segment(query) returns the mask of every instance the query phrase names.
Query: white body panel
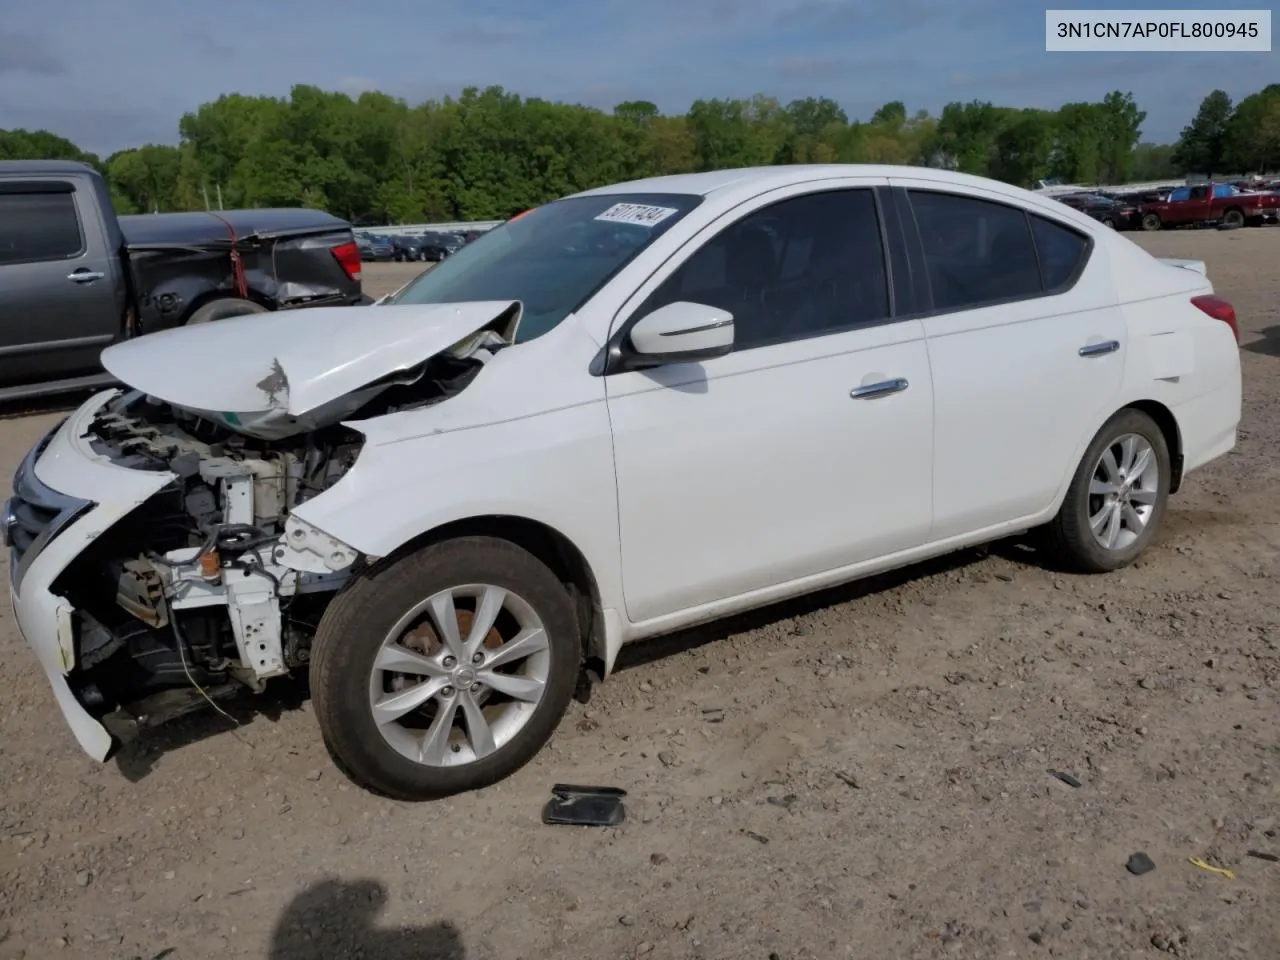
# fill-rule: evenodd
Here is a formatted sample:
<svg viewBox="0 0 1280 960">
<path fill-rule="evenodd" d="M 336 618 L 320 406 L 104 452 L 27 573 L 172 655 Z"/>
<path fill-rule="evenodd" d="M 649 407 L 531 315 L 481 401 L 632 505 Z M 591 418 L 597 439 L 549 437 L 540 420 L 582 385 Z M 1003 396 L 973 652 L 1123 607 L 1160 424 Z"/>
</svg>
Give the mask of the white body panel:
<svg viewBox="0 0 1280 960">
<path fill-rule="evenodd" d="M 442 525 L 478 517 L 515 517 L 544 524 L 572 543 L 591 569 L 605 632 L 595 640 L 608 670 L 623 642 L 704 621 L 1024 529 L 1054 516 L 1085 447 L 1105 420 L 1129 403 L 1159 403 L 1176 417 L 1186 471 L 1195 469 L 1232 448 L 1241 405 L 1238 351 L 1230 330 L 1189 303 L 1213 287 L 1196 269 L 1159 263 L 1122 236 L 1043 196 L 973 177 L 915 168 L 818 166 L 725 171 L 605 187 L 593 194 L 660 192 L 704 194 L 703 202 L 631 261 L 558 326 L 532 341 L 499 350 L 461 392 L 440 404 L 350 424 L 367 437 L 356 464 L 335 486 L 296 507 L 294 517 L 368 556 L 382 557 Z M 720 224 L 774 199 L 832 186 L 872 186 L 893 181 L 989 197 L 1065 222 L 1094 239 L 1092 260 L 1076 286 L 1064 294 L 938 316 L 901 320 L 682 364 L 600 376 L 600 357 L 616 326 Z M 508 302 L 426 307 L 382 306 L 252 317 L 158 335 L 109 351 L 113 373 L 182 406 L 225 411 L 263 406 L 257 382 L 278 358 L 290 381 L 286 411 L 314 407 L 447 348 L 500 314 Z M 83 747 L 96 757 L 106 753 L 106 733 L 75 701 L 64 677 L 71 668 L 66 603 L 49 590 L 56 575 L 106 528 L 154 493 L 170 475 L 116 468 L 77 439 L 103 397 L 79 409 L 38 461 L 37 475 L 48 487 L 98 504 L 62 532 L 30 566 L 15 600 L 16 615 Z M 908 380 L 909 388 L 867 402 L 850 397 L 854 388 L 891 377 Z M 236 372 L 234 378 L 193 374 L 186 358 L 198 347 Z M 1111 354 L 1083 359 L 1078 348 L 1111 339 L 1122 345 Z M 236 349 L 215 346 L 226 331 L 237 332 Z"/>
<path fill-rule="evenodd" d="M 1107 257 L 1094 256 L 1076 283 L 1064 293 L 928 317 L 924 322 L 934 383 L 935 409 L 933 540 L 944 540 L 995 524 L 1037 518 L 1054 505 L 1066 465 L 1074 469 L 1073 452 L 1091 440 L 1101 423 L 1117 409 L 1115 399 L 1121 387 L 1126 351 L 1125 323 Z M 993 190 L 949 187 L 947 191 L 983 200 L 1002 200 Z M 932 180 L 893 178 L 893 186 L 927 190 L 943 186 Z M 1081 357 L 1080 348 L 1110 342 L 1121 345 L 1115 353 Z M 1045 214 L 1061 214 L 1053 206 Z"/>
<path fill-rule="evenodd" d="M 297 418 L 389 374 L 410 369 L 467 337 L 513 307 L 511 302 L 472 302 L 457 304 L 369 307 L 324 307 L 227 318 L 216 323 L 177 328 L 122 342 L 102 352 L 103 366 L 120 381 L 157 398 L 197 411 L 243 414 L 270 412 Z"/>
<path fill-rule="evenodd" d="M 613 430 L 624 585 L 630 619 L 644 621 L 921 545 L 930 531 L 932 408 L 928 358 L 918 320 L 735 353 L 703 364 L 679 365 L 609 377 L 609 411 Z M 852 388 L 900 377 L 911 384 L 904 392 L 867 401 L 851 399 Z"/>
<path fill-rule="evenodd" d="M 20 632 L 36 654 L 49 679 L 57 701 L 81 747 L 95 759 L 104 760 L 112 744 L 109 734 L 76 700 L 65 676 L 75 666 L 70 604 L 50 590 L 51 584 L 70 562 L 109 527 L 152 496 L 174 476 L 164 472 L 143 472 L 115 466 L 89 448 L 80 437 L 89 421 L 114 390 L 95 395 L 61 425 L 34 466 L 38 481 L 65 495 L 92 501 L 96 506 L 68 525 L 26 568 L 19 592 L 11 587 L 11 600 Z"/>
</svg>

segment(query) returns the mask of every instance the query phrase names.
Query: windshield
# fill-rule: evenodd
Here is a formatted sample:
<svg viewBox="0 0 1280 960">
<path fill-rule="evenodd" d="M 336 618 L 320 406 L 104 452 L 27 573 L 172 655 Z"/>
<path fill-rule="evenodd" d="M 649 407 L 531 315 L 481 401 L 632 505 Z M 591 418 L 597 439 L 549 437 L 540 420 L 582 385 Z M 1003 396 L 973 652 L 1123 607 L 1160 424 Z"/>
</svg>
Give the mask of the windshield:
<svg viewBox="0 0 1280 960">
<path fill-rule="evenodd" d="M 615 194 L 562 199 L 527 212 L 484 234 L 406 286 L 388 302 L 399 304 L 431 304 L 487 300 L 519 300 L 524 308 L 515 341 L 522 343 L 549 331 L 580 306 L 629 261 L 701 202 L 701 196 L 677 194 Z"/>
</svg>

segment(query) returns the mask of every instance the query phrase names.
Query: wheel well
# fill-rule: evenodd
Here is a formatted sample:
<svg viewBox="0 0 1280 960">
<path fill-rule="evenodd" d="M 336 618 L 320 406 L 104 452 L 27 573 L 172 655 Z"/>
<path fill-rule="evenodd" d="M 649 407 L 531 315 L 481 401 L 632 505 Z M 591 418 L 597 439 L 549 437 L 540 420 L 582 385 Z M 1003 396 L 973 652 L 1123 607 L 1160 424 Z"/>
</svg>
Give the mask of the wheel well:
<svg viewBox="0 0 1280 960">
<path fill-rule="evenodd" d="M 435 543 L 467 536 L 482 536 L 505 540 L 528 551 L 546 565 L 566 587 L 572 597 L 578 618 L 584 659 L 602 677 L 604 628 L 603 614 L 598 586 L 589 565 L 579 549 L 559 531 L 539 522 L 520 517 L 499 515 L 476 517 L 450 522 L 417 537 L 395 551 L 395 556 Z"/>
<path fill-rule="evenodd" d="M 270 311 L 274 309 L 271 300 L 254 289 L 250 288 L 247 297 L 240 297 L 236 293 L 221 289 L 208 291 L 195 298 L 183 313 L 178 321 L 178 325 L 185 325 L 193 314 L 208 303 L 218 300 L 248 300 L 266 308 Z"/>
<path fill-rule="evenodd" d="M 1139 410 L 1152 418 L 1160 429 L 1166 441 L 1170 454 L 1172 473 L 1170 492 L 1174 493 L 1179 489 L 1183 473 L 1183 457 L 1180 430 L 1175 417 L 1168 407 L 1154 400 L 1143 400 L 1129 404 L 1128 408 Z"/>
</svg>

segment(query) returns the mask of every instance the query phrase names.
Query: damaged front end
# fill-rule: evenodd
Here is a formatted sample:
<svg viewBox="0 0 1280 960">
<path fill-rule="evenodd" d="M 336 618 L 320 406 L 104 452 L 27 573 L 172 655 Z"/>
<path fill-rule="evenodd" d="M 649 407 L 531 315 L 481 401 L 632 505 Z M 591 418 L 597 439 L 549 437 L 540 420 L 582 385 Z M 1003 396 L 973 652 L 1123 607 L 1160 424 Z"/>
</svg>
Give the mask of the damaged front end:
<svg viewBox="0 0 1280 960">
<path fill-rule="evenodd" d="M 209 409 L 135 389 L 112 398 L 89 420 L 81 438 L 98 458 L 127 470 L 156 472 L 172 477 L 158 492 L 93 538 L 51 583 L 51 592 L 71 604 L 75 626 L 74 666 L 67 676 L 80 702 L 98 717 L 154 725 L 247 687 L 262 692 L 268 680 L 307 665 L 312 637 L 332 596 L 369 559 L 291 514 L 298 505 L 327 492 L 352 468 L 365 442 L 358 422 L 443 402 L 467 386 L 496 351 L 510 344 L 519 305 L 423 361 L 400 355 L 393 370 L 374 371 L 368 363 L 354 373 L 355 387 L 337 392 L 354 378 L 329 377 L 330 396 L 283 350 L 255 382 L 255 403 Z M 197 382 L 191 390 L 198 400 L 214 391 Z"/>
</svg>

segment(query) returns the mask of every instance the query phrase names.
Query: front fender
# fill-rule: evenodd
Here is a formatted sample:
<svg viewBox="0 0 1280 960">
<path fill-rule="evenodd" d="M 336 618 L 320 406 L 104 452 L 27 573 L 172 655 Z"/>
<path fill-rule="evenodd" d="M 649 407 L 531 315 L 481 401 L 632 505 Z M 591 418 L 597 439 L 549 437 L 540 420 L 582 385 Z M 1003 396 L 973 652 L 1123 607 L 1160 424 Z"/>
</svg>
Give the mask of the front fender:
<svg viewBox="0 0 1280 960">
<path fill-rule="evenodd" d="M 334 487 L 294 508 L 293 515 L 370 557 L 383 557 L 424 534 L 452 522 L 485 516 L 510 516 L 535 521 L 556 530 L 577 546 L 595 575 L 603 607 L 621 607 L 617 499 L 610 428 L 604 400 L 519 419 L 399 440 L 369 441 L 352 468 Z"/>
</svg>

